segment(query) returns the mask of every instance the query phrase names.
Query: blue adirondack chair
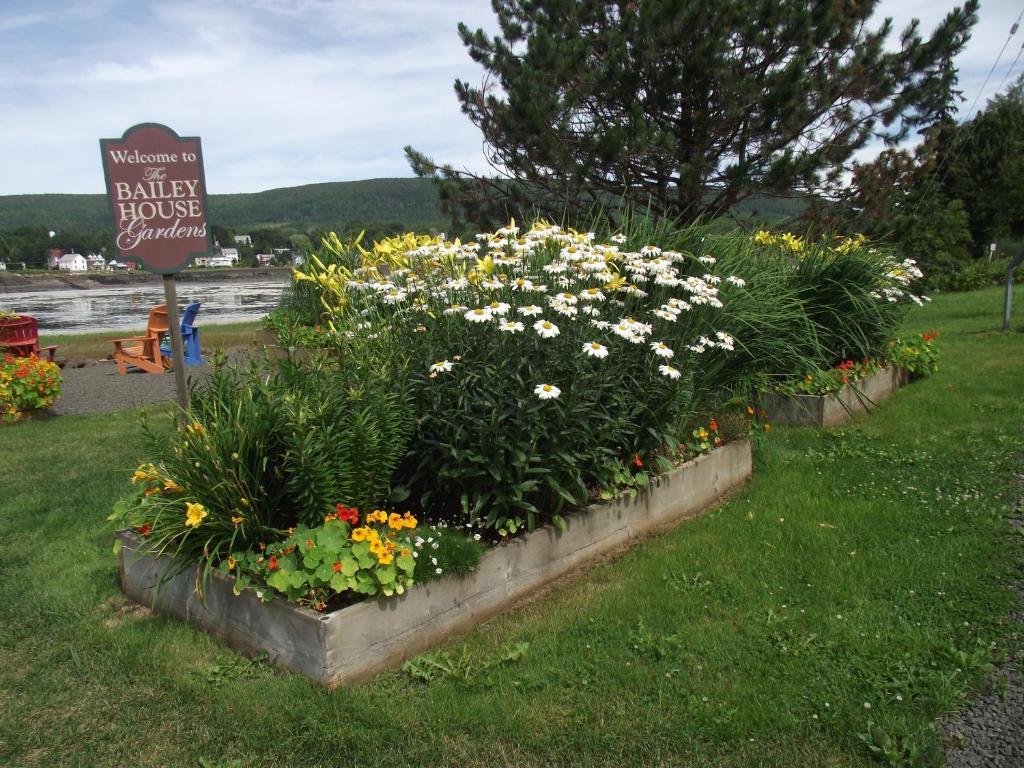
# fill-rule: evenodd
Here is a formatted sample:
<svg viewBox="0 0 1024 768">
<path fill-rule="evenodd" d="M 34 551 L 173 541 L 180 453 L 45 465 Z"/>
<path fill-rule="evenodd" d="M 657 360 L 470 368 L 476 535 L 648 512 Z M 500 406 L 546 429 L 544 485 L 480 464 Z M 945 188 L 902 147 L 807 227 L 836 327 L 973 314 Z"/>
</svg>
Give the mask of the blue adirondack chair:
<svg viewBox="0 0 1024 768">
<path fill-rule="evenodd" d="M 200 348 L 200 330 L 194 323 L 201 304 L 197 302 L 186 305 L 181 320 L 181 328 L 184 350 L 184 360 L 186 365 L 200 365 L 204 363 Z M 161 345 L 161 350 L 165 355 L 171 356 L 171 347 L 169 339 Z"/>
</svg>

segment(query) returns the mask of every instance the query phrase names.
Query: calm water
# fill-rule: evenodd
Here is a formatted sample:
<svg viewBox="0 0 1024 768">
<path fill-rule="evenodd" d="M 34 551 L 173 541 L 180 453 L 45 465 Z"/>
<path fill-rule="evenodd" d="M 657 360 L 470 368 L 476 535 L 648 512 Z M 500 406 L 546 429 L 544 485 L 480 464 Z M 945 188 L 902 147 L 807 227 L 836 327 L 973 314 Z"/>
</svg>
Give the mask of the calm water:
<svg viewBox="0 0 1024 768">
<path fill-rule="evenodd" d="M 33 316 L 38 320 L 41 331 L 51 333 L 77 333 L 108 330 L 123 330 L 145 327 L 151 307 L 164 303 L 163 283 L 142 286 L 123 286 L 77 290 L 70 289 L 24 292 L 0 293 L 0 309 Z M 202 283 L 177 283 L 177 293 L 180 306 L 197 301 L 202 303 L 196 325 L 233 322 L 257 319 L 274 309 L 287 281 L 231 281 L 224 284 Z"/>
</svg>

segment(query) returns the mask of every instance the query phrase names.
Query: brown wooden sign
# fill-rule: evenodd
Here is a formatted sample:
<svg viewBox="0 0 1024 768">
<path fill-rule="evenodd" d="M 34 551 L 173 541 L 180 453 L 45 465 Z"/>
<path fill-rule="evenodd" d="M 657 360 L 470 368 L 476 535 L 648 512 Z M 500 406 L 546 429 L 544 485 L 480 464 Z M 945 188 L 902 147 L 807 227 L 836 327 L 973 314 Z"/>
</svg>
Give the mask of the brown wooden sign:
<svg viewBox="0 0 1024 768">
<path fill-rule="evenodd" d="M 120 139 L 101 139 L 100 143 L 108 196 L 113 214 L 116 246 L 121 259 L 136 261 L 152 272 L 167 275 L 183 270 L 197 257 L 212 254 L 211 237 L 206 218 L 207 198 L 201 144 L 199 137 L 180 137 L 168 127 L 153 122 L 130 127 Z"/>
</svg>

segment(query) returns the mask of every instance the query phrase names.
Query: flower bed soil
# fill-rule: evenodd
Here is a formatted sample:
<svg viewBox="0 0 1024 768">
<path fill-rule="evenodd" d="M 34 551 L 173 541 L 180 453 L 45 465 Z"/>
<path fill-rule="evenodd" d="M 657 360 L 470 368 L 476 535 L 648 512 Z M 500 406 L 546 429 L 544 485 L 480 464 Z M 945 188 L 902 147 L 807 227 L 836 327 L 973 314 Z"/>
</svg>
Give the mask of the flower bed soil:
<svg viewBox="0 0 1024 768">
<path fill-rule="evenodd" d="M 771 423 L 803 426 L 832 427 L 842 423 L 858 413 L 869 412 L 909 381 L 908 373 L 903 369 L 890 366 L 857 381 L 848 383 L 837 393 L 825 395 L 787 394 L 769 392 L 760 394 L 761 406 Z"/>
<path fill-rule="evenodd" d="M 474 573 L 442 579 L 415 587 L 400 597 L 376 598 L 323 614 L 278 599 L 264 604 L 249 590 L 236 597 L 232 591 L 233 580 L 214 572 L 205 590 L 205 606 L 195 593 L 196 569 L 192 567 L 154 590 L 168 560 L 137 553 L 140 540 L 134 532 L 121 531 L 120 578 L 123 591 L 131 599 L 216 634 L 243 653 L 265 653 L 278 664 L 329 687 L 355 682 L 395 665 L 454 634 L 468 631 L 488 618 L 503 611 L 547 583 L 618 548 L 641 534 L 695 517 L 726 494 L 742 485 L 751 474 L 751 445 L 744 439 L 721 447 L 654 481 L 647 491 L 594 506 L 568 517 L 565 532 L 547 526 L 487 551 Z"/>
</svg>

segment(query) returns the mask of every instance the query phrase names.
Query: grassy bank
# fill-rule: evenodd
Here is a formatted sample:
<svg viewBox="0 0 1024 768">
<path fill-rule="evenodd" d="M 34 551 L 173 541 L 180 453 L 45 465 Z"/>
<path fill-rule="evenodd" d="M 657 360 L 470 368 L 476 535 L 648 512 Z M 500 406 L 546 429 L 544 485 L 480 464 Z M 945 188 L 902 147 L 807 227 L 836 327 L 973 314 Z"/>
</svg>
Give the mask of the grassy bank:
<svg viewBox="0 0 1024 768">
<path fill-rule="evenodd" d="M 77 359 L 92 360 L 104 359 L 113 352 L 114 347 L 110 339 L 131 337 L 145 334 L 145 325 L 133 330 L 67 334 L 43 334 L 39 343 L 44 346 L 51 345 L 58 345 L 57 355 L 67 360 Z M 261 327 L 261 321 L 201 325 L 201 344 L 204 350 L 209 350 L 242 346 L 254 340 Z"/>
<path fill-rule="evenodd" d="M 910 329 L 942 331 L 943 359 L 940 372 L 901 391 L 872 416 L 831 432 L 777 428 L 755 447 L 755 479 L 738 496 L 700 520 L 649 540 L 447 646 L 431 681 L 395 670 L 353 689 L 325 692 L 299 678 L 241 658 L 207 635 L 122 602 L 104 516 L 122 491 L 141 452 L 133 413 L 64 418 L 3 429 L 0 456 L 0 499 L 0 600 L 4 606 L 0 648 L 0 762 L 16 765 L 250 766 L 545 765 L 856 766 L 874 764 L 864 735 L 872 722 L 908 754 L 916 749 L 927 766 L 940 743 L 929 723 L 957 706 L 1007 648 L 1012 594 L 1006 586 L 1018 568 L 1019 542 L 1008 531 L 1007 517 L 1019 501 L 1023 420 L 1024 334 L 995 334 L 1002 308 L 999 290 L 941 297 L 912 316 Z M 501 661 L 518 642 L 530 645 L 519 661 Z"/>
</svg>

